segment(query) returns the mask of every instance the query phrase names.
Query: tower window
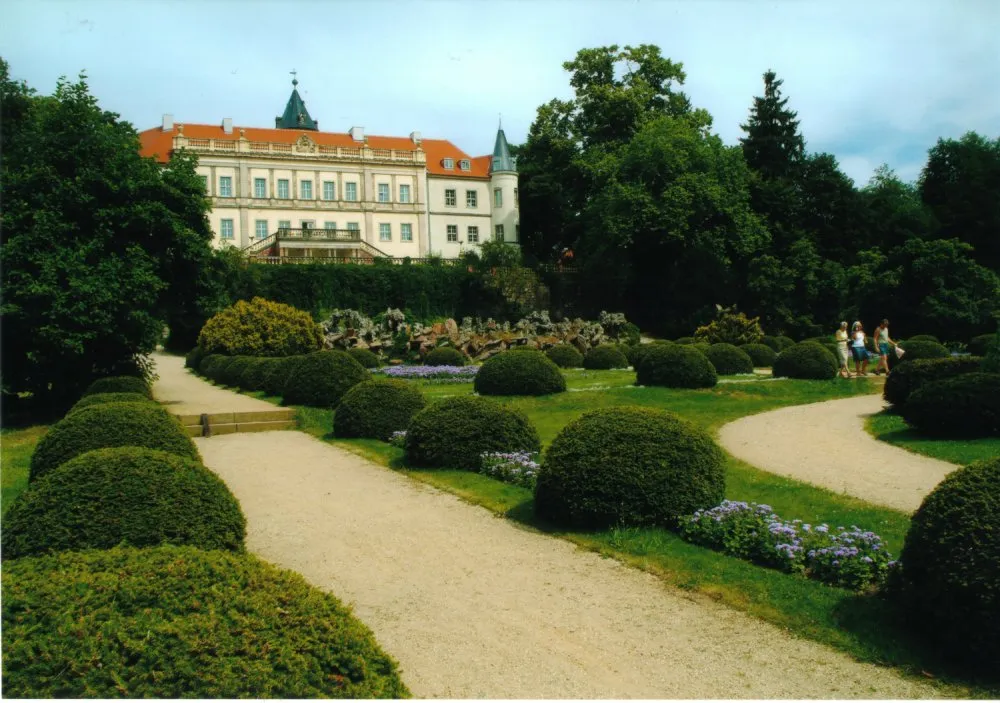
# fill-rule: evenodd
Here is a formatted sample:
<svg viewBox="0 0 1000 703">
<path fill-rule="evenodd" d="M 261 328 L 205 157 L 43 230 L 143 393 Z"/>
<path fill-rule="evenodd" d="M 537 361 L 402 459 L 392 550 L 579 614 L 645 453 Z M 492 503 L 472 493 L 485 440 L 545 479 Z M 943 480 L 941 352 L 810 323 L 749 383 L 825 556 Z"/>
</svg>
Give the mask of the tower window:
<svg viewBox="0 0 1000 703">
<path fill-rule="evenodd" d="M 497 187 L 494 191 L 494 207 L 499 208 L 503 206 L 502 189 Z"/>
</svg>

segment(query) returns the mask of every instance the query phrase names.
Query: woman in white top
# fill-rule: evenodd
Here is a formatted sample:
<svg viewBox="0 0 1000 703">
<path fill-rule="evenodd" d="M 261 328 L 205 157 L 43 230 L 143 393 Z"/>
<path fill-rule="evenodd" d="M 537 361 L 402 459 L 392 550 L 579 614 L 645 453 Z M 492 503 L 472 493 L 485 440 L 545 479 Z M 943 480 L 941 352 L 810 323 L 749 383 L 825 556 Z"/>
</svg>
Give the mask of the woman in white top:
<svg viewBox="0 0 1000 703">
<path fill-rule="evenodd" d="M 849 354 L 850 354 L 848 344 L 849 340 L 848 325 L 847 321 L 842 321 L 839 328 L 835 334 L 840 364 L 840 376 L 844 378 L 850 378 L 850 373 L 848 364 Z"/>
<path fill-rule="evenodd" d="M 867 376 L 868 354 L 865 345 L 866 336 L 860 321 L 856 321 L 852 327 L 852 352 L 855 363 L 856 376 Z"/>
</svg>

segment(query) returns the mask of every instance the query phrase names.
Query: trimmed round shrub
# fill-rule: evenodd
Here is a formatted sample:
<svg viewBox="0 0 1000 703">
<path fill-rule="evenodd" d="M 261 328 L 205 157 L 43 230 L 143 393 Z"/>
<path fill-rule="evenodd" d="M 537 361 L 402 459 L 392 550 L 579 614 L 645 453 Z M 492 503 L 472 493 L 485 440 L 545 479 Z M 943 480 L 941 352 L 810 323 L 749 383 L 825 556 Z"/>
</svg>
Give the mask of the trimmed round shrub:
<svg viewBox="0 0 1000 703">
<path fill-rule="evenodd" d="M 162 451 L 138 447 L 114 447 L 84 453 L 48 472 L 16 500 L 5 516 L 2 534 L 3 559 L 8 559 L 66 550 L 107 549 L 120 544 L 143 547 L 165 544 L 184 544 L 207 549 L 242 550 L 245 531 L 245 520 L 238 503 L 223 481 L 199 462 Z"/>
<path fill-rule="evenodd" d="M 225 381 L 228 377 L 227 372 L 235 357 L 223 355 L 219 355 L 219 358 L 213 360 L 211 364 L 211 373 L 205 374 L 214 382 L 221 385 L 228 385 Z"/>
<path fill-rule="evenodd" d="M 717 374 L 723 375 L 744 374 L 753 373 L 754 364 L 751 358 L 745 351 L 734 345 L 726 343 L 712 344 L 706 354 L 708 359 L 716 369 Z"/>
<path fill-rule="evenodd" d="M 921 359 L 945 359 L 950 357 L 950 352 L 944 346 L 939 343 L 928 341 L 921 341 L 909 340 L 901 345 L 904 350 L 904 355 L 900 362 L 907 361 L 913 361 Z M 890 358 L 896 356 L 894 352 L 890 354 Z"/>
<path fill-rule="evenodd" d="M 416 414 L 408 427 L 405 447 L 407 464 L 417 467 L 441 467 L 477 471 L 481 465 L 481 454 L 487 452 L 540 451 L 539 435 L 522 411 L 502 406 L 489 398 L 473 397 L 455 397 L 436 402 Z"/>
<path fill-rule="evenodd" d="M 645 356 L 646 353 L 654 344 L 640 344 L 628 347 L 624 352 L 629 365 L 635 369 L 637 369 L 640 362 Z"/>
<path fill-rule="evenodd" d="M 358 384 L 346 392 L 336 410 L 333 429 L 335 436 L 342 438 L 373 438 L 386 441 L 393 432 L 406 429 L 414 415 L 427 405 L 422 393 L 406 381 L 395 379 L 373 379 Z"/>
<path fill-rule="evenodd" d="M 652 345 L 640 359 L 637 369 L 637 385 L 650 386 L 661 386 L 677 388 L 703 388 L 714 387 L 717 382 L 716 370 L 706 356 L 690 345 L 669 344 L 671 345 Z"/>
<path fill-rule="evenodd" d="M 544 353 L 536 350 L 525 350 L 514 353 L 506 352 L 492 356 L 483 363 L 474 379 L 474 390 L 481 395 L 545 395 L 566 391 L 566 381 L 559 369 Z"/>
<path fill-rule="evenodd" d="M 562 526 L 590 529 L 599 529 L 617 525 L 651 525 L 674 526 L 680 517 L 718 504 L 724 498 L 725 480 L 724 455 L 707 433 L 667 411 L 636 407 L 614 407 L 588 412 L 565 427 L 548 448 L 536 485 L 535 505 L 538 516 Z"/>
<path fill-rule="evenodd" d="M 145 403 L 156 405 L 148 396 L 138 393 L 121 392 L 119 393 L 101 393 L 83 396 L 68 412 L 67 414 L 75 412 L 84 408 L 107 403 L 134 402 Z"/>
<path fill-rule="evenodd" d="M 699 341 L 695 337 L 691 336 L 686 337 L 682 337 L 675 340 L 674 339 L 674 343 L 678 344 L 687 345 L 692 345 L 697 343 Z"/>
<path fill-rule="evenodd" d="M 267 363 L 264 371 L 262 389 L 268 396 L 281 396 L 289 375 L 292 368 L 302 356 L 289 356 L 291 357 L 277 358 Z"/>
<path fill-rule="evenodd" d="M 19 698 L 145 698 L 262 699 L 406 697 L 409 693 L 399 678 L 395 662 L 379 648 L 370 630 L 333 596 L 307 584 L 301 576 L 274 567 L 246 554 L 173 546 L 144 549 L 124 548 L 61 553 L 3 564 L 4 696 Z"/>
<path fill-rule="evenodd" d="M 222 361 L 229 358 L 220 354 L 207 354 L 203 356 L 198 368 L 200 374 L 209 379 L 213 379 L 214 378 L 216 366 Z"/>
<path fill-rule="evenodd" d="M 967 349 L 970 354 L 977 356 L 984 356 L 995 338 L 995 334 L 984 334 L 972 338 L 969 343 Z"/>
<path fill-rule="evenodd" d="M 370 379 L 370 373 L 345 352 L 333 350 L 325 350 L 297 357 L 295 362 L 291 363 L 283 390 L 283 402 L 287 405 L 295 404 L 321 408 L 335 408 L 349 389 L 357 384 Z"/>
<path fill-rule="evenodd" d="M 224 384 L 231 387 L 244 388 L 244 378 L 251 362 L 254 357 L 242 356 L 235 356 L 224 369 L 221 379 Z"/>
<path fill-rule="evenodd" d="M 249 302 L 241 300 L 210 318 L 203 327 L 198 338 L 198 345 L 207 353 L 218 353 L 234 356 L 266 356 L 277 357 L 309 353 L 322 348 L 323 339 L 320 326 L 313 321 L 309 313 L 298 310 L 291 306 L 255 297 Z"/>
<path fill-rule="evenodd" d="M 771 367 L 777 354 L 769 345 L 762 344 L 745 344 L 740 347 L 751 359 L 754 367 Z"/>
<path fill-rule="evenodd" d="M 772 366 L 772 373 L 774 377 L 785 377 L 799 379 L 817 379 L 822 380 L 835 378 L 839 369 L 839 363 L 835 354 L 820 343 L 807 341 L 795 345 L 784 350 L 777 355 Z"/>
<path fill-rule="evenodd" d="M 691 345 L 687 345 L 706 356 L 711 346 L 708 342 L 697 342 Z"/>
<path fill-rule="evenodd" d="M 29 480 L 35 481 L 56 467 L 82 454 L 96 449 L 126 446 L 143 447 L 162 450 L 184 457 L 200 461 L 200 455 L 178 420 L 156 404 L 146 402 L 142 403 L 106 403 L 84 408 L 66 416 L 52 427 L 39 442 L 31 458 Z"/>
<path fill-rule="evenodd" d="M 187 353 L 185 357 L 185 367 L 190 368 L 197 371 L 205 354 L 201 347 L 195 346 L 192 350 Z"/>
<path fill-rule="evenodd" d="M 1000 374 L 971 372 L 944 379 L 928 382 L 910 394 L 902 410 L 904 420 L 924 434 L 947 437 L 971 437 L 1000 436 Z"/>
<path fill-rule="evenodd" d="M 901 363 L 886 379 L 883 394 L 884 399 L 899 410 L 905 405 L 911 393 L 927 383 L 981 370 L 981 358 L 968 356 L 943 359 L 920 359 Z"/>
<path fill-rule="evenodd" d="M 590 370 L 606 370 L 620 368 L 627 368 L 629 364 L 627 359 L 617 345 L 606 344 L 602 344 L 588 350 L 583 359 L 583 368 Z"/>
<path fill-rule="evenodd" d="M 442 346 L 431 350 L 427 353 L 424 359 L 424 364 L 428 366 L 464 366 L 466 362 L 466 357 L 462 352 L 453 347 Z"/>
<path fill-rule="evenodd" d="M 95 380 L 86 390 L 83 394 L 84 396 L 101 393 L 138 393 L 152 399 L 152 394 L 149 386 L 147 382 L 139 377 L 131 376 L 112 376 Z"/>
<path fill-rule="evenodd" d="M 583 355 L 579 352 L 577 348 L 570 344 L 558 344 L 545 351 L 546 356 L 558 366 L 562 368 L 579 368 L 583 366 Z"/>
<path fill-rule="evenodd" d="M 783 335 L 775 336 L 770 336 L 766 335 L 761 339 L 761 343 L 766 345 L 773 349 L 777 353 L 779 353 L 785 349 L 795 345 L 795 341 L 788 337 Z"/>
<path fill-rule="evenodd" d="M 364 368 L 369 369 L 378 368 L 380 365 L 379 357 L 374 353 L 368 349 L 353 347 L 346 352 Z"/>
<path fill-rule="evenodd" d="M 241 375 L 240 382 L 240 387 L 245 390 L 259 391 L 263 389 L 264 379 L 273 364 L 280 360 L 272 357 L 247 357 L 247 362 L 244 370 Z"/>
<path fill-rule="evenodd" d="M 1000 546 L 1000 457 L 962 467 L 948 475 L 924 500 L 914 515 L 900 556 L 899 593 L 909 622 L 932 638 L 937 648 L 984 674 L 997 677 L 996 664 L 1000 657 Z"/>
<path fill-rule="evenodd" d="M 909 337 L 907 341 L 913 342 L 916 341 L 926 341 L 935 343 L 940 344 L 940 339 L 933 335 L 925 334 L 920 334 Z"/>
</svg>

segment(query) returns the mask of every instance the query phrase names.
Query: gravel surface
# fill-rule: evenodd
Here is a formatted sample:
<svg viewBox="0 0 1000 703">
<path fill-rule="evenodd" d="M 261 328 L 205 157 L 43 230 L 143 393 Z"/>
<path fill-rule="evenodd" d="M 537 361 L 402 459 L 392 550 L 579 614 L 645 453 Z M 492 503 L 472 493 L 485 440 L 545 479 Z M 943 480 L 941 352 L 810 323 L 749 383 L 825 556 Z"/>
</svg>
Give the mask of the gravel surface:
<svg viewBox="0 0 1000 703">
<path fill-rule="evenodd" d="M 184 414 L 267 411 L 275 411 L 275 405 L 215 386 L 196 375 L 184 367 L 184 357 L 155 352 L 152 356 L 156 365 L 156 372 L 159 377 L 152 388 L 154 397 L 172 413 Z"/>
</svg>

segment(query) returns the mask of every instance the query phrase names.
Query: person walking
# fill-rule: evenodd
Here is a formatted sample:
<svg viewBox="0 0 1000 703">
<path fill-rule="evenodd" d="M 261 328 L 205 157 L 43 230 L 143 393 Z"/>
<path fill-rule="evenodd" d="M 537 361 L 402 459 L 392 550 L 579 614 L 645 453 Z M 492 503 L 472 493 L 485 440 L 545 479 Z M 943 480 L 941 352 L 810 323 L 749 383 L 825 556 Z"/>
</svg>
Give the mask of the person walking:
<svg viewBox="0 0 1000 703">
<path fill-rule="evenodd" d="M 865 347 L 866 336 L 860 321 L 855 321 L 852 327 L 852 352 L 855 364 L 855 377 L 867 376 L 868 353 Z"/>
<path fill-rule="evenodd" d="M 876 329 L 874 333 L 874 340 L 877 346 L 879 355 L 879 360 L 876 375 L 884 370 L 885 376 L 889 375 L 888 355 L 890 352 L 890 345 L 896 346 L 896 342 L 889 337 L 889 320 L 883 319 L 881 323 Z"/>
<path fill-rule="evenodd" d="M 839 375 L 844 378 L 850 378 L 851 376 L 848 364 L 849 356 L 849 341 L 848 322 L 842 321 L 839 328 L 835 334 L 840 364 L 840 370 Z"/>
</svg>

